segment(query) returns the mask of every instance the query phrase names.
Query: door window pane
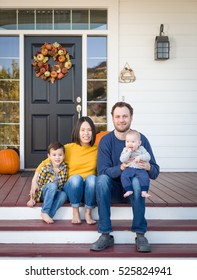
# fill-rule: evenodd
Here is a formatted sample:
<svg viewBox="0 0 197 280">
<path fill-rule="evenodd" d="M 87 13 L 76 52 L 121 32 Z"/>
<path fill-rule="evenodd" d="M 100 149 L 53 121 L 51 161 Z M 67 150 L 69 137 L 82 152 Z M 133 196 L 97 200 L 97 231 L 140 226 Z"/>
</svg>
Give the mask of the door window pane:
<svg viewBox="0 0 197 280">
<path fill-rule="evenodd" d="M 52 26 L 53 28 L 52 21 L 52 10 L 37 10 L 36 13 L 36 29 L 39 30 L 48 30 L 53 29 Z"/>
<path fill-rule="evenodd" d="M 19 107 L 17 102 L 2 102 L 4 103 L 0 103 L 0 123 L 19 123 Z"/>
<path fill-rule="evenodd" d="M 67 30 L 71 29 L 70 18 L 70 14 L 71 14 L 70 10 L 55 10 L 54 13 L 54 29 L 57 30 Z"/>
<path fill-rule="evenodd" d="M 7 58 L 11 57 L 18 58 L 19 56 L 19 50 L 18 37 L 10 37 L 0 36 L 0 56 L 1 58 L 5 57 Z"/>
<path fill-rule="evenodd" d="M 16 81 L 8 80 L 10 81 L 0 80 L 0 101 L 19 101 L 19 83 L 20 82 Z"/>
<path fill-rule="evenodd" d="M 8 146 L 19 146 L 19 122 L 20 124 L 19 117 L 20 116 L 19 109 L 19 48 L 19 37 L 5 37 L 1 36 L 0 39 L 0 149 L 3 149 Z"/>
<path fill-rule="evenodd" d="M 18 124 L 14 125 L 4 125 L 0 123 L 0 150 L 10 146 L 14 147 L 12 146 L 18 147 L 19 145 L 19 126 Z"/>
<path fill-rule="evenodd" d="M 88 81 L 87 86 L 87 100 L 90 101 L 106 101 L 107 99 L 107 82 L 97 81 Z"/>
<path fill-rule="evenodd" d="M 89 36 L 87 39 L 87 112 L 94 122 L 95 123 L 97 132 L 107 129 L 107 36 Z"/>
<path fill-rule="evenodd" d="M 68 30 L 72 29 L 85 30 L 94 29 L 107 30 L 107 15 L 108 11 L 106 10 L 83 9 L 79 10 L 75 9 L 47 9 L 18 9 L 0 9 L 0 28 L 10 30 L 36 30 Z"/>
<path fill-rule="evenodd" d="M 84 30 L 88 29 L 88 10 L 73 10 L 72 13 L 72 29 L 74 30 L 78 29 L 79 30 Z"/>
<path fill-rule="evenodd" d="M 107 61 L 103 59 L 93 59 L 89 58 L 87 62 L 88 67 L 87 72 L 88 79 L 106 79 L 107 77 Z"/>
<path fill-rule="evenodd" d="M 8 59 L 0 58 L 0 64 L 1 74 L 0 79 L 18 79 L 19 77 L 19 60 L 12 59 Z"/>
<path fill-rule="evenodd" d="M 102 57 L 106 58 L 107 56 L 107 37 L 102 37 L 96 36 L 98 37 L 89 36 L 88 39 L 88 48 L 87 50 L 88 54 L 88 58 L 93 58 L 97 57 L 98 58 Z"/>
<path fill-rule="evenodd" d="M 12 30 L 16 30 L 16 10 L 8 10 L 0 9 L 0 29 Z"/>
<path fill-rule="evenodd" d="M 107 28 L 107 10 L 90 10 L 90 29 L 99 29 L 106 30 Z"/>
<path fill-rule="evenodd" d="M 18 13 L 18 29 L 21 30 L 31 30 L 35 29 L 35 24 L 34 26 L 35 18 L 35 14 L 34 10 L 19 10 Z"/>
<path fill-rule="evenodd" d="M 104 123 L 104 125 L 107 121 L 106 116 L 107 116 L 106 107 L 106 103 L 102 103 L 97 102 L 93 103 L 89 103 L 87 109 L 88 116 L 90 116 L 93 121 L 98 124 L 100 123 Z"/>
</svg>

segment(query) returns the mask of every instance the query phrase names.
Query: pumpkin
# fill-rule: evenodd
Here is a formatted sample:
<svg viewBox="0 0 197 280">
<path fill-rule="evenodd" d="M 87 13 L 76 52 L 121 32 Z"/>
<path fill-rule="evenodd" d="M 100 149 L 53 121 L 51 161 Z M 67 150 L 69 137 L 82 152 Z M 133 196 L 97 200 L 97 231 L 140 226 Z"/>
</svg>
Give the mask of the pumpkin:
<svg viewBox="0 0 197 280">
<path fill-rule="evenodd" d="M 102 131 L 98 133 L 97 132 L 96 137 L 95 144 L 98 145 L 102 137 L 108 133 L 110 132 L 108 131 Z"/>
<path fill-rule="evenodd" d="M 15 174 L 19 171 L 20 165 L 20 161 L 18 153 L 15 150 L 11 149 L 5 149 L 0 151 L 0 174 Z"/>
</svg>

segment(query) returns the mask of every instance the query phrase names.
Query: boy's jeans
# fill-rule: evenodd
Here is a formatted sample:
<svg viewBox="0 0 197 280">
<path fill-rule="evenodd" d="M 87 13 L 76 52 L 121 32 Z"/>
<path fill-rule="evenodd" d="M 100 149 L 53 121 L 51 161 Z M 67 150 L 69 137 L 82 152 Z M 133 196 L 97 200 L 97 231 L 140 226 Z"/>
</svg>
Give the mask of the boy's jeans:
<svg viewBox="0 0 197 280">
<path fill-rule="evenodd" d="M 66 194 L 62 191 L 58 191 L 58 188 L 56 183 L 50 183 L 45 185 L 42 191 L 42 195 L 41 198 L 43 202 L 42 206 L 42 210 L 41 210 L 43 213 L 47 213 L 51 218 L 55 215 L 56 211 L 64 204 L 67 198 Z"/>
</svg>

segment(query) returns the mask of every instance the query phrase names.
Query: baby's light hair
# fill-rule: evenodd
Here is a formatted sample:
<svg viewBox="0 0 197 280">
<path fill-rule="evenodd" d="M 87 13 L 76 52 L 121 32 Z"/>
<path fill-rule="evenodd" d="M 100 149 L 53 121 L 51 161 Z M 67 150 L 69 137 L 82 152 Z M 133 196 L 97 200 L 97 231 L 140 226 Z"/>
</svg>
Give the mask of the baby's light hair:
<svg viewBox="0 0 197 280">
<path fill-rule="evenodd" d="M 140 140 L 141 140 L 141 136 L 139 132 L 136 130 L 129 130 L 127 133 L 127 135 L 131 135 L 135 136 Z"/>
</svg>

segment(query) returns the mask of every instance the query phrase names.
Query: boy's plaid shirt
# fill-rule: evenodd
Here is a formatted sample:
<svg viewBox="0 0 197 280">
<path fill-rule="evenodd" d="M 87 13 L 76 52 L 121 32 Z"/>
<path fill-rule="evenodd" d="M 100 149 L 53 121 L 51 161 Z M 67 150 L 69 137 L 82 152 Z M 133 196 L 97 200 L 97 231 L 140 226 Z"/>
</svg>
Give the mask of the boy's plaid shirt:
<svg viewBox="0 0 197 280">
<path fill-rule="evenodd" d="M 53 182 L 56 176 L 55 171 L 54 173 L 51 161 L 43 166 L 38 176 L 38 181 L 37 179 L 38 187 L 38 188 L 35 194 L 35 200 L 38 202 L 40 202 L 43 188 L 46 184 L 51 183 Z M 57 178 L 58 190 L 60 191 L 64 185 L 67 180 L 67 164 L 64 162 L 63 161 L 59 168 L 59 173 L 58 171 Z"/>
</svg>

